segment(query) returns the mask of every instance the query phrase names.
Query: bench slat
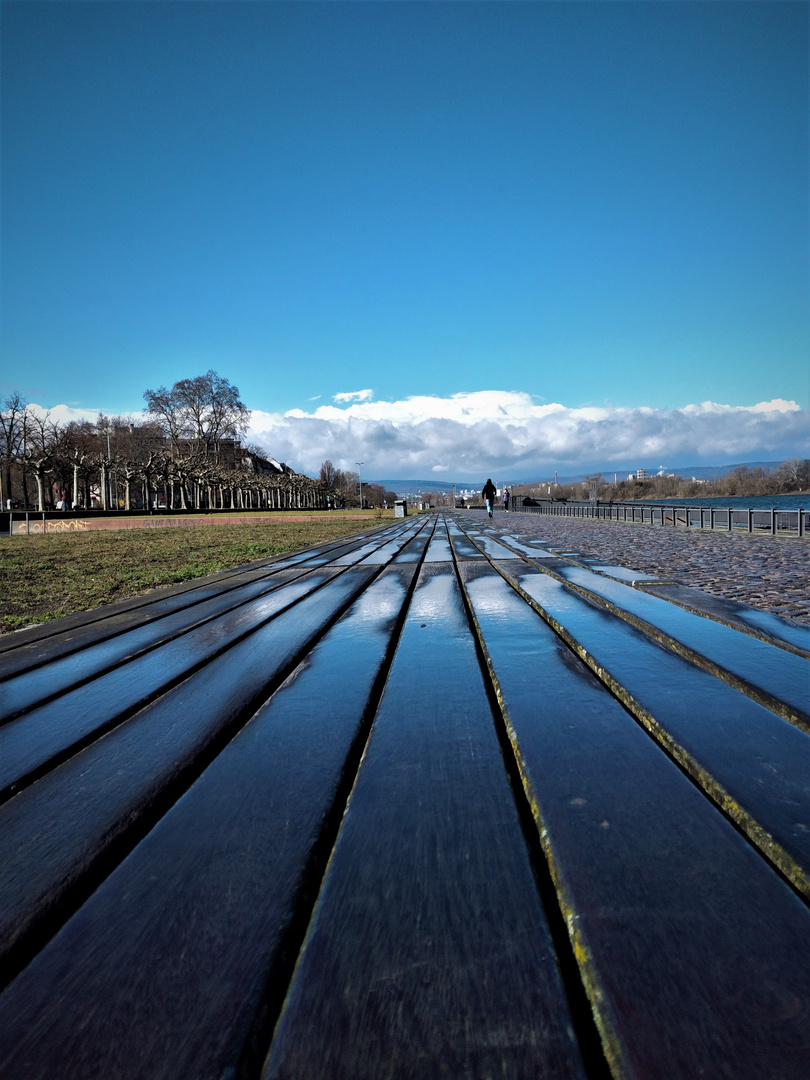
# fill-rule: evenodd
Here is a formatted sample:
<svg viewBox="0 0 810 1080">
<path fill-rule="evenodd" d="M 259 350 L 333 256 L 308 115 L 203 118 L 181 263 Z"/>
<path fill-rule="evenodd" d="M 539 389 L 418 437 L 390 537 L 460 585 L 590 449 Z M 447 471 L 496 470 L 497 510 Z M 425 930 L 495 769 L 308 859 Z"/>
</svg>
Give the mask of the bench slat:
<svg viewBox="0 0 810 1080">
<path fill-rule="evenodd" d="M 546 925 L 454 571 L 445 561 L 424 565 L 369 741 L 263 1078 L 350 1077 L 357 1080 L 380 1078 L 582 1076 Z"/>
<path fill-rule="evenodd" d="M 161 618 L 83 648 L 80 652 L 42 663 L 34 669 L 0 683 L 0 714 L 4 722 L 57 694 L 62 695 L 75 686 L 97 677 L 137 658 L 221 616 L 229 616 L 232 611 L 281 588 L 297 578 L 304 579 L 305 572 L 292 570 L 279 572 L 271 578 L 248 583 Z"/>
<path fill-rule="evenodd" d="M 640 631 L 605 610 L 595 606 L 557 580 L 519 563 L 499 564 L 506 577 L 538 605 L 570 643 L 646 727 L 666 747 L 796 886 L 810 897 L 810 829 L 802 826 L 810 825 L 810 736 L 687 660 L 658 646 Z"/>
<path fill-rule="evenodd" d="M 151 826 L 196 777 L 222 745 L 244 722 L 307 648 L 311 647 L 332 620 L 363 591 L 374 575 L 373 569 L 352 568 L 288 612 L 288 617 L 271 621 L 131 718 L 9 801 L 0 811 L 0 864 L 5 869 L 0 881 L 0 955 L 29 953 L 46 929 L 65 919 L 75 896 L 86 894 L 94 874 L 105 872 L 133 845 L 129 838 Z"/>
<path fill-rule="evenodd" d="M 544 624 L 491 568 L 465 564 L 461 569 L 499 691 L 573 941 L 616 1075 L 631 1078 L 667 1076 L 668 1080 L 692 1080 L 701 1074 L 720 1080 L 804 1080 L 810 1048 L 810 910 Z"/>
<path fill-rule="evenodd" d="M 330 572 L 321 570 L 308 577 L 289 583 L 285 589 L 274 591 L 166 643 L 160 650 L 142 655 L 0 727 L 0 799 L 4 799 L 44 769 L 53 767 L 75 748 L 95 738 L 208 661 L 232 648 L 234 644 L 309 594 L 329 587 Z"/>
<path fill-rule="evenodd" d="M 219 1079 L 270 1042 L 262 1012 L 280 1006 L 296 952 L 295 926 L 314 901 L 330 847 L 321 842 L 336 808 L 339 822 L 348 788 L 335 808 L 355 739 L 364 738 L 363 719 L 416 567 L 386 569 L 307 656 L 298 668 L 0 999 L 0 1027 L 7 1031 L 0 1073 L 8 1080 L 42 1075 L 77 1080 L 96 1075 L 123 1080 Z M 249 1044 L 258 1026 L 258 1048 Z"/>
<path fill-rule="evenodd" d="M 713 665 L 714 671 L 790 720 L 799 719 L 810 727 L 810 665 L 806 659 L 735 629 L 716 622 L 625 584 L 576 566 L 563 566 L 558 571 L 566 581 L 607 603 L 612 611 L 645 629 L 652 626 L 658 640 L 663 634 L 697 663 Z"/>
</svg>

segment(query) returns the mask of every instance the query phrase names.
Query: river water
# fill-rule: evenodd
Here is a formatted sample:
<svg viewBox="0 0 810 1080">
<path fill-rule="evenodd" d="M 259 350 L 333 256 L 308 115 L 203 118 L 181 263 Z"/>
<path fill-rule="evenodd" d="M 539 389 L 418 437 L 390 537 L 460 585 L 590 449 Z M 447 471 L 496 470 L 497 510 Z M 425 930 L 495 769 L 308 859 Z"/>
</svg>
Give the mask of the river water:
<svg viewBox="0 0 810 1080">
<path fill-rule="evenodd" d="M 641 505 L 649 505 L 730 507 L 734 509 L 766 509 L 775 508 L 781 510 L 810 509 L 810 492 L 800 494 L 730 497 L 726 496 L 686 498 L 674 498 L 643 500 L 632 500 Z"/>
</svg>

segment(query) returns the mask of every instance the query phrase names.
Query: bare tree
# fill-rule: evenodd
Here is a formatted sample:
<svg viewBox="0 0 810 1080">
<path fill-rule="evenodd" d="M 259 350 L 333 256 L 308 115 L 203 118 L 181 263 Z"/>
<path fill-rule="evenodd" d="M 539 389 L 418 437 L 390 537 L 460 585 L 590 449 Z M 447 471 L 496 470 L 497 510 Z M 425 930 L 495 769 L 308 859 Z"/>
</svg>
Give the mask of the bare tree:
<svg viewBox="0 0 810 1080">
<path fill-rule="evenodd" d="M 3 506 L 9 500 L 13 500 L 12 479 L 12 465 L 18 460 L 22 446 L 23 424 L 28 402 L 18 393 L 14 392 L 6 398 L 0 411 L 0 461 L 2 472 L 0 476 L 0 486 Z"/>
<path fill-rule="evenodd" d="M 170 444 L 173 456 L 179 456 L 181 441 L 189 436 L 188 416 L 185 410 L 174 393 L 161 386 L 156 391 L 148 390 L 144 393 L 147 414 L 159 425 Z"/>
<path fill-rule="evenodd" d="M 321 483 L 325 485 L 328 489 L 332 489 L 335 485 L 335 478 L 337 471 L 331 461 L 327 459 L 321 464 L 319 477 Z"/>
<path fill-rule="evenodd" d="M 50 419 L 50 412 L 42 416 L 27 407 L 23 415 L 23 464 L 31 469 L 35 477 L 37 489 L 37 508 L 41 511 L 45 511 L 45 480 L 46 474 L 53 462 L 56 454 L 59 432 L 58 424 Z"/>
<path fill-rule="evenodd" d="M 240 398 L 238 388 L 211 369 L 205 375 L 177 381 L 169 392 L 165 387 L 145 391 L 146 411 L 160 423 L 166 435 L 171 441 L 173 452 L 178 458 L 183 441 L 190 441 L 192 452 L 205 454 L 220 463 L 222 442 L 228 439 L 237 440 L 247 429 L 250 413 Z"/>
</svg>

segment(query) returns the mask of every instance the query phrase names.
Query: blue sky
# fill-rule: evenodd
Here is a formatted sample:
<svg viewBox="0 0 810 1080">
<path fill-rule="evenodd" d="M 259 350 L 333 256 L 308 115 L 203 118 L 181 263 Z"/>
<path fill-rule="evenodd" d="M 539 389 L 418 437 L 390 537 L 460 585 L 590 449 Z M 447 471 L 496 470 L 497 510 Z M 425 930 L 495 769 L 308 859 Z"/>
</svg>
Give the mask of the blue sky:
<svg viewBox="0 0 810 1080">
<path fill-rule="evenodd" d="M 144 390 L 214 369 L 237 385 L 255 416 L 253 437 L 300 468 L 370 456 L 382 476 L 418 468 L 461 478 L 492 466 L 529 473 L 557 466 L 605 467 L 649 453 L 683 464 L 806 454 L 810 386 L 808 295 L 808 6 L 793 2 L 218 2 L 71 2 L 2 3 L 3 277 L 2 396 L 15 389 L 47 409 L 66 405 L 78 414 L 139 410 Z"/>
</svg>

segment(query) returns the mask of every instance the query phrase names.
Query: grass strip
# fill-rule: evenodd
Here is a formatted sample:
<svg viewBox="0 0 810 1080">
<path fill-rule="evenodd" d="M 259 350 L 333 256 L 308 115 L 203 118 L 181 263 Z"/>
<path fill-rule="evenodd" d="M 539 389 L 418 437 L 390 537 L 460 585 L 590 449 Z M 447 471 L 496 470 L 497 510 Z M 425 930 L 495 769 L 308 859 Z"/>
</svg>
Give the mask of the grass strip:
<svg viewBox="0 0 810 1080">
<path fill-rule="evenodd" d="M 312 545 L 321 544 L 381 526 L 383 520 L 333 517 L 294 521 L 279 514 L 255 525 L 196 524 L 192 527 L 115 531 L 94 531 L 26 537 L 8 537 L 0 540 L 0 633 L 6 633 L 31 625 L 121 600 L 156 589 Z"/>
</svg>

